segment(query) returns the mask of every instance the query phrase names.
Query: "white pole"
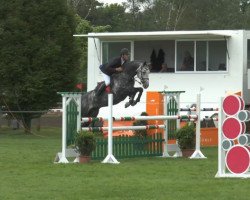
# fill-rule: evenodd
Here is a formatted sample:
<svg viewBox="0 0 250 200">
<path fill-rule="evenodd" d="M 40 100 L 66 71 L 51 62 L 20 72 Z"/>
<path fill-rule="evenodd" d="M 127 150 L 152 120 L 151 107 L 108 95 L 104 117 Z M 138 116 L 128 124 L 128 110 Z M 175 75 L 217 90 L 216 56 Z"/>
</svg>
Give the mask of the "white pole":
<svg viewBox="0 0 250 200">
<path fill-rule="evenodd" d="M 101 162 L 104 163 L 119 164 L 119 163 L 113 155 L 113 94 L 108 94 L 108 105 L 109 109 L 108 126 L 108 154 L 104 160 Z"/>
<path fill-rule="evenodd" d="M 225 151 L 223 151 L 222 146 L 222 141 L 224 138 L 222 134 L 222 124 L 225 118 L 225 116 L 223 112 L 222 101 L 223 103 L 223 99 L 221 96 L 220 100 L 218 120 L 219 120 L 218 123 L 218 170 L 216 175 L 214 176 L 217 177 L 223 177 L 224 174 L 225 176 Z"/>
<path fill-rule="evenodd" d="M 112 130 L 113 124 L 113 94 L 109 94 L 108 97 L 109 112 L 108 121 L 108 155 L 113 155 L 113 128 Z"/>
<path fill-rule="evenodd" d="M 201 100 L 200 97 L 201 97 L 200 93 L 198 94 L 197 95 L 197 99 L 196 112 L 197 116 L 196 127 L 196 147 L 195 152 L 191 155 L 190 159 L 197 159 L 206 158 L 202 153 L 200 149 L 200 133 L 201 135 L 200 130 L 200 104 Z"/>
<path fill-rule="evenodd" d="M 62 123 L 62 154 L 59 160 L 59 163 L 66 163 L 70 162 L 66 159 L 66 129 L 67 131 L 66 120 L 67 115 L 66 100 L 67 100 L 66 96 L 63 96 L 62 103 L 63 110 Z"/>
<path fill-rule="evenodd" d="M 179 115 L 180 115 L 180 93 L 178 93 L 176 94 L 177 106 L 178 110 L 176 114 Z M 179 129 L 180 127 L 180 119 L 177 120 L 176 128 Z"/>
<path fill-rule="evenodd" d="M 168 122 L 165 118 L 164 123 L 165 127 L 164 132 L 164 137 L 165 141 L 164 142 L 163 157 L 171 157 L 168 152 Z M 167 99 L 167 95 L 168 94 L 164 93 L 164 103 L 163 101 L 164 107 L 164 115 L 166 116 L 168 111 L 167 110 L 167 103 L 168 105 Z"/>
<path fill-rule="evenodd" d="M 75 97 L 77 98 L 74 98 L 76 102 L 77 106 L 77 113 L 78 111 L 77 118 L 77 130 L 78 132 L 81 131 L 81 97 L 82 95 L 80 94 Z M 74 161 L 74 163 L 78 163 L 79 161 L 79 156 L 77 156 Z"/>
<path fill-rule="evenodd" d="M 77 120 L 77 131 L 80 131 L 81 129 L 81 95 L 78 95 L 76 99 L 77 99 L 76 104 L 77 102 L 77 113 L 78 111 Z"/>
</svg>

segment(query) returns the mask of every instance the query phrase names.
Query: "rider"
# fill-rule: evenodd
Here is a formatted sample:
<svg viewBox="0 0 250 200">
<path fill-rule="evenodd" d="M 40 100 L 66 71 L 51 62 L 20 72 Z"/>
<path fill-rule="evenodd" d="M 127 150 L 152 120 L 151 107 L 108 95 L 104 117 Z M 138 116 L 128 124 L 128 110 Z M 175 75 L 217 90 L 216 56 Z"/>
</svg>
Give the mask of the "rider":
<svg viewBox="0 0 250 200">
<path fill-rule="evenodd" d="M 115 73 L 123 71 L 123 67 L 124 63 L 128 61 L 129 59 L 129 50 L 127 48 L 123 48 L 122 50 L 121 48 L 120 56 L 115 58 L 110 62 L 100 65 L 100 69 L 102 72 L 106 87 L 105 91 L 108 93 L 112 92 L 111 91 L 110 84 L 110 76 Z"/>
</svg>

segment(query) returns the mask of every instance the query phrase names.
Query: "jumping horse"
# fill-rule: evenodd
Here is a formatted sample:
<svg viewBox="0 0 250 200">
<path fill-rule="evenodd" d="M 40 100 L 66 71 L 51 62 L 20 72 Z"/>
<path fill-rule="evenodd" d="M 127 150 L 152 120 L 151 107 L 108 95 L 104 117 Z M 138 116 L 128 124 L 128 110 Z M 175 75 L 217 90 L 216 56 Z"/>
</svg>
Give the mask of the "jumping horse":
<svg viewBox="0 0 250 200">
<path fill-rule="evenodd" d="M 146 62 L 142 61 L 131 61 L 124 64 L 124 69 L 122 72 L 113 74 L 111 77 L 111 91 L 113 94 L 113 105 L 117 104 L 129 97 L 129 101 L 125 105 L 125 107 L 132 106 L 136 105 L 139 102 L 144 89 L 148 88 L 149 84 L 149 66 Z M 99 109 L 102 107 L 108 106 L 108 95 L 103 89 L 103 91 L 99 89 L 105 87 L 105 83 L 103 82 L 97 86 L 94 90 L 88 92 L 82 96 L 81 105 L 81 117 L 95 117 L 99 114 Z M 140 79 L 138 81 L 143 87 L 134 87 L 136 78 Z M 138 96 L 135 100 L 135 97 L 138 92 Z"/>
</svg>

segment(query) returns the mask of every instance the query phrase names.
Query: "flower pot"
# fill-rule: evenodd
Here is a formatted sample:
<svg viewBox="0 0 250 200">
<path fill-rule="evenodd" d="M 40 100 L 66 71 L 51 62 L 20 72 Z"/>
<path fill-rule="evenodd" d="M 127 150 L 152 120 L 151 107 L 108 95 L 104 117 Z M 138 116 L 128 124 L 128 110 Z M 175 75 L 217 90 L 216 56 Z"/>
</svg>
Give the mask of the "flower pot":
<svg viewBox="0 0 250 200">
<path fill-rule="evenodd" d="M 192 149 L 184 149 L 180 150 L 182 151 L 182 156 L 187 158 L 191 156 L 194 152 L 196 150 Z"/>
<path fill-rule="evenodd" d="M 89 163 L 91 161 L 91 157 L 89 156 L 81 156 L 80 154 L 79 159 L 79 163 Z"/>
</svg>

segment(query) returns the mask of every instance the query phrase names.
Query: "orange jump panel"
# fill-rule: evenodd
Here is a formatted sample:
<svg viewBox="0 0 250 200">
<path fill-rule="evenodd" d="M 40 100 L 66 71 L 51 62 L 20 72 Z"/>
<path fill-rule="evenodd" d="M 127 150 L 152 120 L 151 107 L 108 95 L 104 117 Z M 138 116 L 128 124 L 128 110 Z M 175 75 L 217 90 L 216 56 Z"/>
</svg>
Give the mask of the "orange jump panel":
<svg viewBox="0 0 250 200">
<path fill-rule="evenodd" d="M 204 147 L 214 146 L 218 146 L 218 128 L 201 128 L 201 146 Z"/>
<path fill-rule="evenodd" d="M 163 115 L 164 109 L 164 104 L 163 106 L 164 100 L 163 96 L 161 93 L 153 91 L 148 91 L 146 97 L 146 110 L 147 114 L 151 116 L 152 115 Z M 151 125 L 158 125 L 163 124 L 163 121 L 161 120 L 148 120 L 148 124 Z M 161 129 L 151 129 L 153 130 L 148 130 L 148 134 L 159 133 L 163 133 L 163 130 Z"/>
<path fill-rule="evenodd" d="M 117 131 L 113 131 L 113 136 L 127 135 L 130 136 L 134 135 L 134 134 L 133 130 L 115 130 Z M 133 126 L 133 121 L 113 121 L 113 127 L 122 126 Z M 105 137 L 109 136 L 108 135 L 108 131 L 103 131 L 104 138 Z M 104 122 L 103 126 L 106 127 L 108 126 L 108 121 L 104 121 Z"/>
</svg>

